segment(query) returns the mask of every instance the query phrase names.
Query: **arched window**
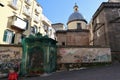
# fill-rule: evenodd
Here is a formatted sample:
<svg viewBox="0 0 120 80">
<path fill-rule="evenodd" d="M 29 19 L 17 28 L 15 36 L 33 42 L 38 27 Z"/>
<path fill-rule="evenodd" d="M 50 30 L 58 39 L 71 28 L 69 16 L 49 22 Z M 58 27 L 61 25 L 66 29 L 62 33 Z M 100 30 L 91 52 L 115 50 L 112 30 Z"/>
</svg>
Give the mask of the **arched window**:
<svg viewBox="0 0 120 80">
<path fill-rule="evenodd" d="M 78 30 L 83 29 L 81 27 L 81 23 L 77 23 L 77 29 L 80 29 Z"/>
</svg>

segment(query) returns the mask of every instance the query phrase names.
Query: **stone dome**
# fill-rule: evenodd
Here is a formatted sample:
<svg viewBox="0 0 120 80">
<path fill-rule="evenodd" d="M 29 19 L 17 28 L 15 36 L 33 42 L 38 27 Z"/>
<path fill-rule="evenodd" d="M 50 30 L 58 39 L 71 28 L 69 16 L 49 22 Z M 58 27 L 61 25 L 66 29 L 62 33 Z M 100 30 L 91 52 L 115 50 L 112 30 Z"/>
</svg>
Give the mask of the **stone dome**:
<svg viewBox="0 0 120 80">
<path fill-rule="evenodd" d="M 68 22 L 75 20 L 83 20 L 84 19 L 82 15 L 78 12 L 76 12 L 72 13 L 69 17 Z"/>
<path fill-rule="evenodd" d="M 77 20 L 82 21 L 83 21 L 87 23 L 86 21 L 82 15 L 82 14 L 78 12 L 78 7 L 75 3 L 74 10 L 74 12 L 69 16 L 67 24 L 72 21 L 79 21 Z"/>
</svg>

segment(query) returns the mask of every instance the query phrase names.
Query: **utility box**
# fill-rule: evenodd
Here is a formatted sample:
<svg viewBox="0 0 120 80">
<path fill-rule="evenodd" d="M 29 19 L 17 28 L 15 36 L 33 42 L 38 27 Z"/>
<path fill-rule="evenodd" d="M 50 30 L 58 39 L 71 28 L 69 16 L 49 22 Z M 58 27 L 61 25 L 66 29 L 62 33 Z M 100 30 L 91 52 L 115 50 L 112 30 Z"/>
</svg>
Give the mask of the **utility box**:
<svg viewBox="0 0 120 80">
<path fill-rule="evenodd" d="M 23 53 L 21 67 L 21 73 L 22 75 L 29 74 L 37 74 L 48 73 L 52 72 L 56 70 L 57 60 L 57 48 L 56 43 L 58 42 L 50 38 L 47 37 L 49 36 L 41 36 L 43 35 L 39 33 L 38 32 L 35 36 L 31 35 L 28 38 L 24 38 L 22 42 L 23 48 Z"/>
</svg>

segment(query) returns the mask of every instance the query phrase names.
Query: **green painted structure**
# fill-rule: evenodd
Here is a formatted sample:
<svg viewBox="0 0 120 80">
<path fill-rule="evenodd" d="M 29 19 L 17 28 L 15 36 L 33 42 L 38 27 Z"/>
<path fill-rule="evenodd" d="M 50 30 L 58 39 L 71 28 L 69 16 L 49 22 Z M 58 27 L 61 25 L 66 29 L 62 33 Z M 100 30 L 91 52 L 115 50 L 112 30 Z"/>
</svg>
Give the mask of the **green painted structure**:
<svg viewBox="0 0 120 80">
<path fill-rule="evenodd" d="M 43 36 L 39 33 L 38 33 L 36 34 L 34 35 L 36 36 L 31 35 L 27 38 L 24 38 L 22 42 L 23 50 L 22 60 L 20 73 L 23 75 L 33 73 L 48 73 L 52 72 L 56 70 L 57 60 L 57 48 L 56 43 L 58 42 L 50 38 L 47 37 L 49 36 Z"/>
</svg>

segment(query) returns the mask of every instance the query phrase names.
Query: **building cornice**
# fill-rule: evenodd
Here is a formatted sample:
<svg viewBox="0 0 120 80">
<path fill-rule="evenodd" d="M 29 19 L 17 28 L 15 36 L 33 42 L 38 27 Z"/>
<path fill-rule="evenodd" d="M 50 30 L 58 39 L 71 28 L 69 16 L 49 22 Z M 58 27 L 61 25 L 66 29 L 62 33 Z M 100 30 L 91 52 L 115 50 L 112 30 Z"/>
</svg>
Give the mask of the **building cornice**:
<svg viewBox="0 0 120 80">
<path fill-rule="evenodd" d="M 59 30 L 55 32 L 57 33 L 61 33 L 74 32 L 89 32 L 89 30 L 85 29 L 75 30 L 77 29 L 69 29 L 67 30 Z"/>
<path fill-rule="evenodd" d="M 87 25 L 87 21 L 83 19 L 77 19 L 67 22 L 67 26 L 70 22 L 79 21 L 84 21 Z"/>
<path fill-rule="evenodd" d="M 51 24 L 54 25 L 65 25 L 62 23 L 54 23 L 56 24 Z"/>
<path fill-rule="evenodd" d="M 120 3 L 110 2 L 103 2 L 94 14 L 93 17 L 93 21 L 95 17 L 96 19 L 96 15 L 97 17 L 99 13 L 105 8 L 120 8 Z"/>
<path fill-rule="evenodd" d="M 107 46 L 93 45 L 95 46 L 90 45 L 86 46 L 87 45 L 82 46 L 76 45 L 63 45 L 65 46 L 61 45 L 58 45 L 59 48 L 111 48 Z"/>
</svg>

